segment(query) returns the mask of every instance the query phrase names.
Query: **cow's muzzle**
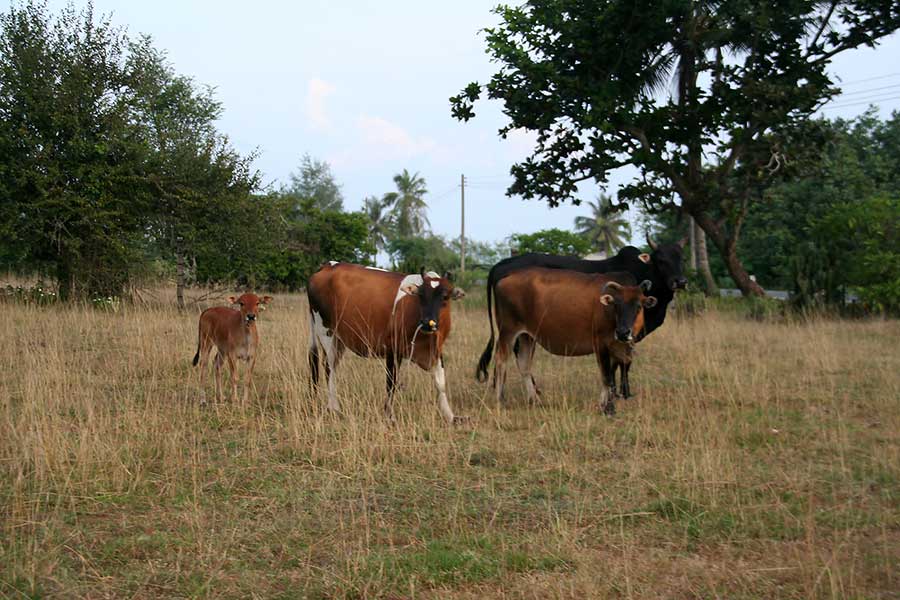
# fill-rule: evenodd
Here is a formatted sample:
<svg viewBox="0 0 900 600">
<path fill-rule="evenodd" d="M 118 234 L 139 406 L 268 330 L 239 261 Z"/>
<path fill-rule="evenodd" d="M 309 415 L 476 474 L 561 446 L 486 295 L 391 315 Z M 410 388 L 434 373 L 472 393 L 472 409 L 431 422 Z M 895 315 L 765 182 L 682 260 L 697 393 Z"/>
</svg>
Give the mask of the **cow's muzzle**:
<svg viewBox="0 0 900 600">
<path fill-rule="evenodd" d="M 256 315 L 254 314 L 247 314 L 246 316 L 246 320 L 248 323 L 253 322 L 256 320 Z"/>
<path fill-rule="evenodd" d="M 615 335 L 617 340 L 621 342 L 630 342 L 633 338 L 633 334 L 631 330 L 617 330 Z"/>
</svg>

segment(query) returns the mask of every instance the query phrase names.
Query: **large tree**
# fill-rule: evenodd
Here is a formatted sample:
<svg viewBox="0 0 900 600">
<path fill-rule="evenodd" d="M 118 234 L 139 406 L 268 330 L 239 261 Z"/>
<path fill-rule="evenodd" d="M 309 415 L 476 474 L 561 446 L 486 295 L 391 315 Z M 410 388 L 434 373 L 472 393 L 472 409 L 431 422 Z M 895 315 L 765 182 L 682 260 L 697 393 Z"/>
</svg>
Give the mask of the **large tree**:
<svg viewBox="0 0 900 600">
<path fill-rule="evenodd" d="M 516 128 L 536 131 L 538 144 L 531 156 L 511 169 L 514 180 L 507 194 L 543 198 L 552 206 L 574 198 L 578 182 L 590 179 L 604 185 L 613 170 L 630 165 L 637 168 L 639 176 L 619 191 L 620 203 L 639 202 L 649 211 L 684 211 L 693 217 L 719 251 L 731 277 L 745 294 L 763 294 L 761 287 L 751 280 L 736 252 L 747 212 L 776 178 L 789 174 L 820 141 L 807 119 L 839 91 L 826 69 L 835 55 L 860 46 L 871 46 L 900 27 L 900 5 L 894 0 L 815 1 L 709 0 L 674 0 L 670 2 L 610 0 L 531 0 L 518 7 L 498 6 L 501 25 L 486 30 L 488 52 L 501 68 L 487 84 L 472 83 L 451 100 L 453 116 L 466 121 L 474 116 L 474 102 L 482 95 L 502 101 L 510 122 L 499 131 L 503 137 Z"/>
<path fill-rule="evenodd" d="M 256 202 L 250 193 L 259 180 L 248 157 L 241 157 L 213 127 L 222 109 L 209 90 L 198 88 L 189 77 L 178 76 L 146 37 L 133 42 L 105 17 L 96 18 L 90 3 L 80 12 L 70 6 L 53 16 L 43 2 L 33 1 L 15 5 L 0 15 L 0 235 L 0 261 L 30 270 L 54 274 L 62 298 L 117 295 L 156 258 L 177 260 L 179 277 L 179 299 L 183 288 L 185 255 L 244 257 L 260 247 L 264 224 L 272 221 L 268 203 Z"/>
<path fill-rule="evenodd" d="M 249 207 L 242 205 L 255 201 L 265 206 L 265 197 L 254 199 L 250 194 L 259 185 L 259 173 L 252 167 L 253 155 L 243 157 L 232 148 L 227 138 L 216 130 L 215 125 L 223 110 L 210 88 L 199 88 L 191 78 L 177 74 L 166 59 L 165 54 L 155 49 L 147 37 L 132 45 L 128 61 L 139 75 L 132 90 L 133 120 L 138 126 L 137 130 L 151 152 L 148 166 L 153 208 L 150 215 L 148 232 L 163 258 L 174 258 L 176 265 L 176 296 L 179 307 L 183 308 L 187 258 L 204 250 L 207 255 L 245 256 L 260 246 L 260 240 L 265 239 L 265 230 L 258 227 L 265 219 L 252 208 L 253 219 L 245 219 Z M 240 214 L 243 220 L 236 223 L 233 219 Z"/>
<path fill-rule="evenodd" d="M 134 133 L 128 94 L 122 93 L 134 84 L 137 65 L 126 63 L 128 44 L 124 32 L 112 26 L 107 19 L 96 19 L 90 5 L 80 12 L 69 6 L 54 18 L 43 3 L 16 4 L 0 16 L 0 166 L 2 173 L 3 244 L 16 247 L 15 256 L 33 268 L 50 272 L 56 277 L 60 297 L 112 295 L 121 291 L 140 256 L 139 250 L 143 229 L 142 215 L 148 210 L 149 190 L 145 167 L 148 149 Z"/>
</svg>

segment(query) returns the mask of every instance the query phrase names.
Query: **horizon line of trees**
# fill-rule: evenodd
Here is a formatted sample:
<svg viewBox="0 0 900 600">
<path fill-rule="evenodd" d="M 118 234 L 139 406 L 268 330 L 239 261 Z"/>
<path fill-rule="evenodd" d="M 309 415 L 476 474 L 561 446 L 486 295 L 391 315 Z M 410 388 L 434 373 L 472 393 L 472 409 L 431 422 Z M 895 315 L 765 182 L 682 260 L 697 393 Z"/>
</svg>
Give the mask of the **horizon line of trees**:
<svg viewBox="0 0 900 600">
<path fill-rule="evenodd" d="M 344 211 L 344 195 L 328 163 L 303 154 L 298 169 L 280 189 L 262 189 L 254 154 L 242 156 L 216 127 L 223 108 L 211 89 L 177 73 L 149 37 L 130 38 L 106 17 L 96 17 L 91 4 L 79 12 L 71 4 L 54 16 L 44 3 L 32 1 L 13 5 L 0 19 L 0 268 L 46 274 L 56 281 L 61 299 L 118 296 L 145 279 L 174 277 L 180 306 L 184 304 L 184 289 L 193 283 L 235 282 L 296 290 L 323 261 L 336 260 L 373 264 L 380 251 L 388 254 L 393 268 L 415 272 L 422 266 L 451 271 L 459 265 L 459 239 L 448 240 L 430 232 L 425 177 L 405 169 L 393 177 L 394 190 L 364 198 L 360 211 Z M 797 120 L 766 141 L 771 173 L 756 183 L 741 213 L 726 254 L 715 239 L 716 254 L 703 252 L 712 210 L 698 201 L 670 205 L 671 194 L 644 203 L 633 185 L 614 198 L 601 193 L 574 222 L 572 230 L 554 229 L 514 235 L 495 244 L 467 240 L 469 264 L 486 268 L 514 249 L 583 255 L 595 250 L 613 256 L 634 233 L 621 212 L 638 200 L 648 227 L 660 241 L 679 239 L 693 228 L 698 270 L 709 265 L 701 284 L 709 294 L 735 278 L 735 259 L 755 284 L 790 289 L 807 304 L 840 303 L 848 291 L 858 292 L 873 308 L 900 310 L 900 178 L 900 112 L 883 121 L 871 111 L 853 120 Z M 536 162 L 513 168 L 513 192 L 526 197 L 550 192 L 532 185 L 542 172 Z M 455 115 L 465 118 L 474 90 L 454 99 Z M 650 196 L 665 187 L 663 179 L 646 179 Z M 742 174 L 755 162 L 736 166 Z"/>
</svg>

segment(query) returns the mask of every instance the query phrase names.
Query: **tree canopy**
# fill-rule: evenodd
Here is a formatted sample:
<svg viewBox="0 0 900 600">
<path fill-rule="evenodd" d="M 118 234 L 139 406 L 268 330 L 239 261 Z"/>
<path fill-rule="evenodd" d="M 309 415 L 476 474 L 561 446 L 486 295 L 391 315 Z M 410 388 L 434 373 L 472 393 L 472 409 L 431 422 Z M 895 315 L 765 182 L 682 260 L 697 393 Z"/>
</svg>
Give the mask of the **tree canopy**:
<svg viewBox="0 0 900 600">
<path fill-rule="evenodd" d="M 298 171 L 292 172 L 289 177 L 291 183 L 281 192 L 285 195 L 293 197 L 298 201 L 307 200 L 312 202 L 312 206 L 324 211 L 342 211 L 344 198 L 340 186 L 337 182 L 329 164 L 324 161 L 312 158 L 308 153 L 303 155 Z"/>
<path fill-rule="evenodd" d="M 750 207 L 772 184 L 801 170 L 823 141 L 823 134 L 807 119 L 840 90 L 826 69 L 834 55 L 861 46 L 873 46 L 900 26 L 900 4 L 892 0 L 770 2 L 759 0 L 675 0 L 668 2 L 609 0 L 531 0 L 519 6 L 498 6 L 499 26 L 486 29 L 487 51 L 500 68 L 486 84 L 472 83 L 451 100 L 453 116 L 464 121 L 475 116 L 474 103 L 482 96 L 501 101 L 510 122 L 499 131 L 502 137 L 519 128 L 537 132 L 537 143 L 532 155 L 511 168 L 514 181 L 507 194 L 546 200 L 552 206 L 575 198 L 578 183 L 589 179 L 605 186 L 612 171 L 631 164 L 640 174 L 618 192 L 622 204 L 641 203 L 647 211 L 683 211 L 693 216 L 715 245 L 732 277 L 745 294 L 762 294 L 737 257 L 736 247 Z"/>
<path fill-rule="evenodd" d="M 512 247 L 516 249 L 519 254 L 533 252 L 563 255 L 583 256 L 590 252 L 591 244 L 586 238 L 573 232 L 556 228 L 537 231 L 530 234 L 514 234 L 510 239 Z"/>
</svg>

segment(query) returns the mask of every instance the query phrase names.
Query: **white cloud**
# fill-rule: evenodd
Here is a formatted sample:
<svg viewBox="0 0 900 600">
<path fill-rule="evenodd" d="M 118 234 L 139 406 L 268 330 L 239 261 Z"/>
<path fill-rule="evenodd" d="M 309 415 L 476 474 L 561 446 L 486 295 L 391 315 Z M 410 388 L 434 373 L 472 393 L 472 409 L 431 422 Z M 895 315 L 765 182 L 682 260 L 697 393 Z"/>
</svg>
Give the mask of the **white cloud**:
<svg viewBox="0 0 900 600">
<path fill-rule="evenodd" d="M 340 165 L 357 164 L 372 164 L 392 160 L 409 159 L 429 154 L 432 158 L 440 158 L 446 151 L 433 140 L 427 137 L 416 137 L 400 125 L 381 117 L 366 115 L 361 115 L 356 119 L 354 136 L 357 141 L 352 148 L 332 158 L 330 162 Z"/>
<path fill-rule="evenodd" d="M 306 100 L 306 115 L 313 129 L 322 131 L 330 129 L 331 124 L 326 111 L 326 98 L 336 91 L 336 87 L 328 82 L 318 78 L 314 78 L 309 81 Z"/>
<path fill-rule="evenodd" d="M 380 149 L 392 157 L 399 158 L 408 158 L 428 152 L 434 149 L 436 145 L 433 141 L 427 138 L 415 138 L 402 127 L 383 118 L 363 115 L 359 117 L 357 124 L 362 136 L 363 143 L 374 148 Z"/>
</svg>

